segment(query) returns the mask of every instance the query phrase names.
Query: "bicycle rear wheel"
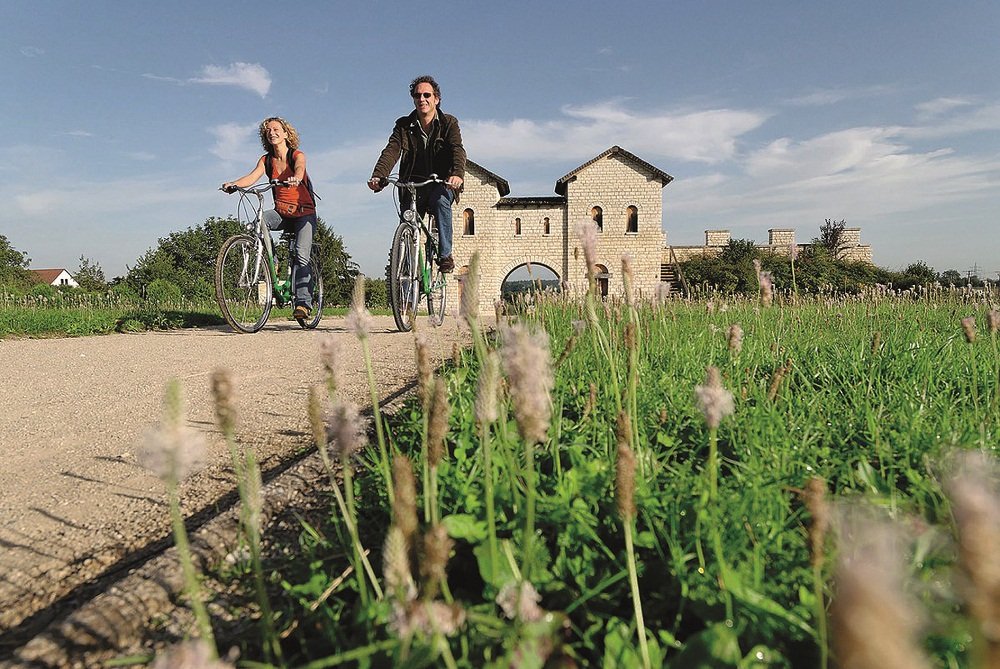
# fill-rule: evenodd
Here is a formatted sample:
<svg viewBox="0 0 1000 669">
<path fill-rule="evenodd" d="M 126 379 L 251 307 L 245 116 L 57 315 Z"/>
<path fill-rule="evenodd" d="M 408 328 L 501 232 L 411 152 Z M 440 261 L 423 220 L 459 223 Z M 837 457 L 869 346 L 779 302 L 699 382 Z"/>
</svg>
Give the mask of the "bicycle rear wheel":
<svg viewBox="0 0 1000 669">
<path fill-rule="evenodd" d="M 231 327 L 240 332 L 251 333 L 259 331 L 268 319 L 272 304 L 272 281 L 259 240 L 249 235 L 237 235 L 226 240 L 218 254 L 215 271 L 215 284 L 216 298 L 224 318 Z"/>
<path fill-rule="evenodd" d="M 403 332 L 412 330 L 420 295 L 418 261 L 416 257 L 416 245 L 412 228 L 405 224 L 400 224 L 395 231 L 389 255 L 389 265 L 387 273 L 387 283 L 389 290 L 389 300 L 397 328 Z"/>
<path fill-rule="evenodd" d="M 307 329 L 315 329 L 321 320 L 323 304 L 323 280 L 319 263 L 317 258 L 318 248 L 313 246 L 310 257 L 310 261 L 312 281 L 312 299 L 310 315 L 309 319 L 299 319 L 298 321 L 301 327 Z"/>
</svg>

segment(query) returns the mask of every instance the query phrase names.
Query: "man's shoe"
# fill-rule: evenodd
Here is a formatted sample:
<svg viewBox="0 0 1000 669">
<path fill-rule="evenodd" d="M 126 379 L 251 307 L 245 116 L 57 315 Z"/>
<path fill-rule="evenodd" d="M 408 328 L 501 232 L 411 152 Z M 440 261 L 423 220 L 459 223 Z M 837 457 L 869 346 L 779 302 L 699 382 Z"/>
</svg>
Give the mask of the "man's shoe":
<svg viewBox="0 0 1000 669">
<path fill-rule="evenodd" d="M 309 309 L 303 305 L 299 305 L 294 308 L 293 314 L 293 318 L 297 320 L 304 320 L 308 318 L 310 314 Z"/>
<path fill-rule="evenodd" d="M 450 255 L 440 259 L 438 262 L 439 266 L 439 270 L 443 273 L 449 273 L 453 271 L 455 266 L 453 257 Z"/>
</svg>

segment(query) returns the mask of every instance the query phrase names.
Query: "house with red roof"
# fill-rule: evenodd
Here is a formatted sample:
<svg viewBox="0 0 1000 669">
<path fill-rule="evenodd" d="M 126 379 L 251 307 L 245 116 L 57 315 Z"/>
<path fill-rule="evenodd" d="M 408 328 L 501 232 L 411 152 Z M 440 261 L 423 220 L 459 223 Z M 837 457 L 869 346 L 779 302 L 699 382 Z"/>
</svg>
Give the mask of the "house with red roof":
<svg viewBox="0 0 1000 669">
<path fill-rule="evenodd" d="M 79 285 L 70 273 L 65 268 L 55 268 L 51 269 L 33 269 L 29 270 L 34 276 L 39 283 L 43 283 L 57 287 L 64 286 L 79 287 Z"/>
</svg>

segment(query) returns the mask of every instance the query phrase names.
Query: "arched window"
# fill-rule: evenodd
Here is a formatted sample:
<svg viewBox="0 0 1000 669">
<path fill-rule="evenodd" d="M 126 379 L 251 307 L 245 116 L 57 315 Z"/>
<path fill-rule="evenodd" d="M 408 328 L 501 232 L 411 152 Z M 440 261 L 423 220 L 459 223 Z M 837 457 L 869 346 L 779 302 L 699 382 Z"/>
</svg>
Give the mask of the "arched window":
<svg viewBox="0 0 1000 669">
<path fill-rule="evenodd" d="M 516 217 L 514 221 L 514 232 L 515 236 L 521 236 L 522 232 L 521 223 L 521 217 Z"/>
<path fill-rule="evenodd" d="M 469 236 L 475 234 L 475 226 L 474 213 L 472 209 L 468 208 L 463 211 L 463 221 L 464 225 L 463 230 L 463 234 Z"/>
<path fill-rule="evenodd" d="M 603 231 L 603 209 L 599 206 L 594 206 L 591 210 L 591 216 L 596 225 L 597 229 L 599 232 Z"/>
<path fill-rule="evenodd" d="M 542 223 L 543 235 L 550 235 L 550 221 L 549 217 L 544 217 Z"/>
<path fill-rule="evenodd" d="M 635 206 L 629 205 L 626 210 L 626 233 L 638 233 L 638 211 Z"/>
</svg>

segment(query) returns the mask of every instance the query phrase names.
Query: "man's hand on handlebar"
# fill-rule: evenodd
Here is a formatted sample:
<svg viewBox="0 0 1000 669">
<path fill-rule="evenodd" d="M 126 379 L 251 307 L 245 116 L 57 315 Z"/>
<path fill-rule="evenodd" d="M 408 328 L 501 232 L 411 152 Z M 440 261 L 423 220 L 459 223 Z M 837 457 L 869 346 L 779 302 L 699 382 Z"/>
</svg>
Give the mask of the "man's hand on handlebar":
<svg viewBox="0 0 1000 669">
<path fill-rule="evenodd" d="M 368 187 L 374 192 L 380 192 L 388 183 L 386 179 L 377 177 L 372 177 L 367 183 Z"/>
<path fill-rule="evenodd" d="M 461 188 L 464 180 L 460 177 L 454 175 L 447 178 L 446 183 L 447 187 L 455 191 L 457 191 Z"/>
</svg>

